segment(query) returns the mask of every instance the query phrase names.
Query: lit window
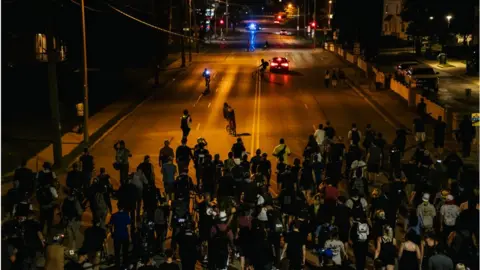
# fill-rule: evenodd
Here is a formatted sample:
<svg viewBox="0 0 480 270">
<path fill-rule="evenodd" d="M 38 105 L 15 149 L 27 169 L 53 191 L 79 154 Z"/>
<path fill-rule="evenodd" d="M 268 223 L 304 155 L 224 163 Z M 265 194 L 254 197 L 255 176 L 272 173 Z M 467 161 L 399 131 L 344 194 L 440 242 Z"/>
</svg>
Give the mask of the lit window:
<svg viewBox="0 0 480 270">
<path fill-rule="evenodd" d="M 40 34 L 40 33 L 36 35 L 35 49 L 36 55 L 36 59 L 39 61 L 43 62 L 47 62 L 48 61 L 47 48 L 47 44 L 46 35 L 44 34 Z M 67 50 L 65 45 L 63 41 L 60 41 L 60 49 L 58 53 L 58 61 L 62 61 L 66 60 L 66 54 Z M 53 41 L 55 50 L 57 47 L 56 40 L 54 37 Z"/>
</svg>

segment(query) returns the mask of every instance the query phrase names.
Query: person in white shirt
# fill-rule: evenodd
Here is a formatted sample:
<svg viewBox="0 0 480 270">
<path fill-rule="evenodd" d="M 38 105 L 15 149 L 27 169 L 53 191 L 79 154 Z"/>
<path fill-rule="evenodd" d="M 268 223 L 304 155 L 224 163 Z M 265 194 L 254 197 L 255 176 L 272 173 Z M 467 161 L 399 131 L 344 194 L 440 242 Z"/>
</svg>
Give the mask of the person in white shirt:
<svg viewBox="0 0 480 270">
<path fill-rule="evenodd" d="M 345 250 L 345 247 L 343 242 L 339 240 L 338 229 L 336 229 L 331 232 L 331 236 L 330 239 L 326 241 L 324 245 L 324 249 L 328 249 L 332 250 L 333 255 L 332 259 L 337 266 L 341 266 L 342 264 L 342 258 L 347 258 L 347 254 Z"/>
<path fill-rule="evenodd" d="M 457 218 L 460 214 L 460 207 L 455 204 L 454 198 L 452 195 L 448 195 L 446 198 L 445 204 L 440 208 L 440 213 L 442 222 L 441 227 L 444 233 L 444 235 L 448 236 L 455 228 Z"/>
<path fill-rule="evenodd" d="M 361 159 L 353 161 L 351 165 L 349 176 L 350 174 L 350 177 L 353 176 L 353 172 L 355 172 L 357 168 L 362 168 L 362 177 L 365 177 L 366 175 L 365 173 L 367 164 L 366 163 L 363 159 L 362 157 Z"/>
<path fill-rule="evenodd" d="M 317 130 L 315 131 L 314 136 L 316 141 L 319 146 L 322 145 L 323 142 L 325 137 L 325 132 L 323 128 L 323 124 L 319 124 L 319 126 Z"/>
</svg>

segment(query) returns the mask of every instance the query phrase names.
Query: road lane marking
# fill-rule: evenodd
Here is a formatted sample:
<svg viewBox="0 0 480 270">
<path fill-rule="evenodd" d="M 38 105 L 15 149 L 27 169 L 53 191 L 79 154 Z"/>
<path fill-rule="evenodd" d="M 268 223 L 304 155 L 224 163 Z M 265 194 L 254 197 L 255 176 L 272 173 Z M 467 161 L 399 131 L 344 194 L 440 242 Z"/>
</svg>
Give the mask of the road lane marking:
<svg viewBox="0 0 480 270">
<path fill-rule="evenodd" d="M 262 81 L 260 77 L 259 82 L 258 91 L 258 95 L 257 114 L 257 121 L 256 126 L 257 124 L 256 137 L 256 148 L 259 149 L 260 147 L 260 123 L 261 105 L 261 89 Z M 251 153 L 253 154 L 253 150 Z"/>
<path fill-rule="evenodd" d="M 308 107 L 306 103 L 304 103 L 305 108 L 308 110 Z"/>
<path fill-rule="evenodd" d="M 202 98 L 203 94 L 200 94 L 197 100 L 194 104 L 193 107 L 197 107 L 196 106 L 200 100 Z"/>
<path fill-rule="evenodd" d="M 200 127 L 200 123 L 198 123 L 196 129 L 198 131 Z"/>
<path fill-rule="evenodd" d="M 258 74 L 256 74 L 255 81 L 255 85 L 254 104 L 254 109 L 252 123 L 251 142 L 251 148 L 250 153 L 254 153 L 255 147 L 255 138 L 256 130 L 257 124 L 256 126 L 257 118 L 257 111 L 258 101 L 257 96 L 258 98 L 258 92 L 259 88 L 258 86 L 259 78 Z"/>
<path fill-rule="evenodd" d="M 211 105 L 211 101 L 208 105 L 208 107 L 209 109 Z"/>
<path fill-rule="evenodd" d="M 314 124 L 311 126 L 313 126 L 313 130 L 316 131 L 316 128 Z"/>
</svg>

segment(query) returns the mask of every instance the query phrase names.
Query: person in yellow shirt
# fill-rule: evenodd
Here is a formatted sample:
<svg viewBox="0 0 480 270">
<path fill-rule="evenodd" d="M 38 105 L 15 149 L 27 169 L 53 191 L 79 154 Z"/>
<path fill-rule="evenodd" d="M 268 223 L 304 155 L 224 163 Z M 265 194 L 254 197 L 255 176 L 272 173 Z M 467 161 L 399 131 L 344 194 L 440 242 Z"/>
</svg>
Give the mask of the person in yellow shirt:
<svg viewBox="0 0 480 270">
<path fill-rule="evenodd" d="M 281 156 L 283 156 L 283 159 L 286 164 L 288 164 L 288 156 L 292 155 L 291 154 L 291 152 L 289 148 L 285 143 L 285 141 L 282 137 L 279 142 L 280 144 L 275 147 L 273 151 L 273 157 L 274 155 L 277 159 Z"/>
</svg>

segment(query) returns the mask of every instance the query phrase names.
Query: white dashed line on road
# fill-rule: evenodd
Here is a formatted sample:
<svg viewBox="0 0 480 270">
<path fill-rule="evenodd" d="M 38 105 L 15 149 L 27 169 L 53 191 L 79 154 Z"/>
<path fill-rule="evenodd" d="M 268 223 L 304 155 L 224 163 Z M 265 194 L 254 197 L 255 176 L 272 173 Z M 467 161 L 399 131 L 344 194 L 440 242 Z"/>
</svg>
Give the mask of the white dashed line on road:
<svg viewBox="0 0 480 270">
<path fill-rule="evenodd" d="M 198 123 L 196 129 L 198 131 L 200 127 L 200 123 Z"/>
<path fill-rule="evenodd" d="M 316 131 L 316 128 L 314 124 L 311 126 L 313 126 L 313 130 Z"/>
<path fill-rule="evenodd" d="M 305 108 L 308 109 L 308 108 L 307 104 L 304 103 Z"/>
<path fill-rule="evenodd" d="M 211 105 L 211 101 L 208 105 L 208 107 L 209 109 Z"/>
</svg>

